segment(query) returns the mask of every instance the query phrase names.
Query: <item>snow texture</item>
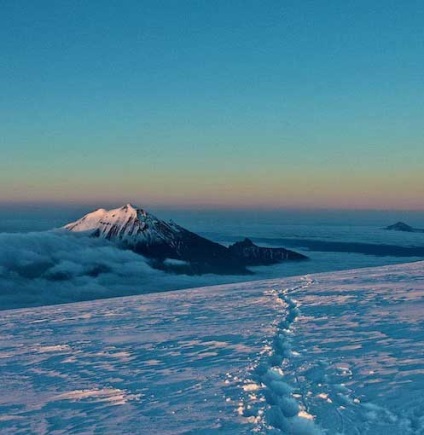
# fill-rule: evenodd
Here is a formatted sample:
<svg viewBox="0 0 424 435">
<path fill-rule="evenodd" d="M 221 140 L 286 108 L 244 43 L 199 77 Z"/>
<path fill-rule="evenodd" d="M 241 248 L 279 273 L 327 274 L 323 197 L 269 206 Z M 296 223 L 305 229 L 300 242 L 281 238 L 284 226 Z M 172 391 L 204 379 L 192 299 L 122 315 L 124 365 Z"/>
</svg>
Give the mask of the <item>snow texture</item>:
<svg viewBox="0 0 424 435">
<path fill-rule="evenodd" d="M 424 262 L 213 287 L 57 306 L 4 311 L 0 323 L 0 366 L 2 393 L 0 400 L 0 430 L 1 434 L 46 433 L 228 434 L 385 434 L 401 435 L 424 434 L 424 321 Z"/>
</svg>

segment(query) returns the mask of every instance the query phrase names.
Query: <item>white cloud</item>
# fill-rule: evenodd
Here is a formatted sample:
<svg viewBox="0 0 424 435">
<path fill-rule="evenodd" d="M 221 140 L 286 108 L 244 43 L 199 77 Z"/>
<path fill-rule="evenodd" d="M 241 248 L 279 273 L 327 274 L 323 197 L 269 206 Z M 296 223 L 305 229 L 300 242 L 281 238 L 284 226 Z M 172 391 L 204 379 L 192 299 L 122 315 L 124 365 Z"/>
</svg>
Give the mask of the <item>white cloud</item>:
<svg viewBox="0 0 424 435">
<path fill-rule="evenodd" d="M 18 234 L 0 233 L 0 309 L 4 309 L 71 302 L 168 290 L 222 282 L 223 278 L 209 276 L 195 277 L 168 274 L 151 268 L 145 258 L 130 251 L 119 249 L 107 241 L 59 231 Z"/>
</svg>

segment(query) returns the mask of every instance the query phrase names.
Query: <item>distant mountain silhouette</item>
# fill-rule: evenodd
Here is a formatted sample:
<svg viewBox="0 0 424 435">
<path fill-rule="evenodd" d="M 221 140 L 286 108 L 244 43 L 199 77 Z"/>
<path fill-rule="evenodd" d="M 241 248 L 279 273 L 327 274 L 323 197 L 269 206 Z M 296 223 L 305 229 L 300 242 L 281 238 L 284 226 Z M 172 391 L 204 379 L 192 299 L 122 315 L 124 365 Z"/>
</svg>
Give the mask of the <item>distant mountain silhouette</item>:
<svg viewBox="0 0 424 435">
<path fill-rule="evenodd" d="M 398 222 L 394 224 L 386 227 L 385 230 L 396 231 L 407 232 L 424 233 L 424 229 L 420 229 L 414 228 L 403 222 Z"/>
<path fill-rule="evenodd" d="M 229 247 L 230 252 L 236 257 L 244 261 L 246 265 L 254 266 L 259 265 L 269 265 L 279 263 L 288 260 L 302 260 L 307 259 L 307 257 L 296 252 L 282 248 L 276 248 L 260 247 L 247 238 L 246 237 L 243 241 L 237 242 L 230 246 Z"/>
</svg>

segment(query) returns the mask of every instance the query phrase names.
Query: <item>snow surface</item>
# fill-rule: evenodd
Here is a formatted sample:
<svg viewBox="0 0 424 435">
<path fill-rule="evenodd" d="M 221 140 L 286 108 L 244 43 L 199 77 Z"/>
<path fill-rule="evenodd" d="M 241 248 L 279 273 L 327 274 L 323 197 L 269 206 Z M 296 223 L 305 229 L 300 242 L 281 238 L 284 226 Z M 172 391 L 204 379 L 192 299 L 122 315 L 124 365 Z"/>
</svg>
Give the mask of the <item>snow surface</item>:
<svg viewBox="0 0 424 435">
<path fill-rule="evenodd" d="M 40 308 L 3 311 L 0 323 L 0 434 L 38 433 L 235 434 L 259 433 L 318 434 L 424 434 L 424 261 L 409 264 L 246 283 Z"/>
</svg>

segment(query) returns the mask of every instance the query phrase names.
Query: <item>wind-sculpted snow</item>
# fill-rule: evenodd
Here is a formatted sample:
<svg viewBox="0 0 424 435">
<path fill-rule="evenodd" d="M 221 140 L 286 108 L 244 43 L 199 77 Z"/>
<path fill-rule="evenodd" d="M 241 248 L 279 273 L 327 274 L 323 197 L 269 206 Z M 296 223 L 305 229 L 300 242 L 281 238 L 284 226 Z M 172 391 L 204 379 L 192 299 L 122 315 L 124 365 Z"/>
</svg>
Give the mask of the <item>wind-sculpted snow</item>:
<svg viewBox="0 0 424 435">
<path fill-rule="evenodd" d="M 221 430 L 225 433 L 243 433 L 247 423 L 235 413 L 240 395 L 238 383 L 246 373 L 246 366 L 262 349 L 264 339 L 273 334 L 272 323 L 277 314 L 272 295 L 265 295 L 267 284 L 248 290 L 241 286 L 193 290 L 85 303 L 22 310 L 4 311 L 0 323 L 0 366 L 2 393 L 0 400 L 0 434 L 37 433 L 133 433 L 137 434 L 202 433 L 207 430 Z"/>
<path fill-rule="evenodd" d="M 424 262 L 410 264 L 223 286 L 32 309 L 4 311 L 0 323 L 0 366 L 2 393 L 0 400 L 0 434 L 38 433 L 239 434 L 251 433 L 304 435 L 333 434 L 403 435 L 424 434 L 424 320 Z"/>
</svg>

